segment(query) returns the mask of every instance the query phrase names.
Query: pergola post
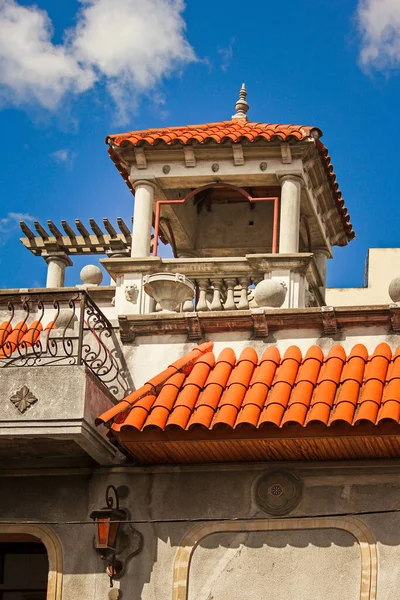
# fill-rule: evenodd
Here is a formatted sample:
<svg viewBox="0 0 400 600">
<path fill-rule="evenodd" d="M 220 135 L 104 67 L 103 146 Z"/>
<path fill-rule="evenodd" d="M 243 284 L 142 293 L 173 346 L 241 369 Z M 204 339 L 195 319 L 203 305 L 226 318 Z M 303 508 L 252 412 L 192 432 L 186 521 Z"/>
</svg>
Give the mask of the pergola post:
<svg viewBox="0 0 400 600">
<path fill-rule="evenodd" d="M 65 277 L 65 270 L 67 266 L 72 266 L 73 263 L 67 254 L 61 252 L 57 253 L 42 255 L 48 265 L 46 285 L 46 288 L 60 288 L 64 287 Z"/>
</svg>

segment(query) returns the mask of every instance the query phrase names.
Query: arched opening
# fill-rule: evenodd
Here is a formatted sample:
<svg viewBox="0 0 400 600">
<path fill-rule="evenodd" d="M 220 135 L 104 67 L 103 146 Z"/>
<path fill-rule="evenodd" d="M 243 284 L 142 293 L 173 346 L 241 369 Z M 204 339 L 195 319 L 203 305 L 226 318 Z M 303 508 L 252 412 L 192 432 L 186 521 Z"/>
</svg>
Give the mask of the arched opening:
<svg viewBox="0 0 400 600">
<path fill-rule="evenodd" d="M 190 190 L 179 191 L 179 197 L 162 200 L 157 200 L 155 213 L 153 255 L 157 257 L 157 249 L 159 236 L 170 243 L 175 257 L 188 257 L 239 256 L 248 254 L 277 252 L 279 209 L 279 199 L 278 190 L 264 186 L 243 188 L 228 184 L 214 183 Z"/>
<path fill-rule="evenodd" d="M 0 524 L 0 600 L 61 600 L 62 580 L 62 554 L 60 542 L 52 530 L 45 525 L 21 524 Z"/>
<path fill-rule="evenodd" d="M 49 561 L 45 545 L 36 537 L 25 534 L 13 534 L 5 535 L 0 534 L 0 600 L 46 600 L 47 596 L 49 565 Z"/>
</svg>

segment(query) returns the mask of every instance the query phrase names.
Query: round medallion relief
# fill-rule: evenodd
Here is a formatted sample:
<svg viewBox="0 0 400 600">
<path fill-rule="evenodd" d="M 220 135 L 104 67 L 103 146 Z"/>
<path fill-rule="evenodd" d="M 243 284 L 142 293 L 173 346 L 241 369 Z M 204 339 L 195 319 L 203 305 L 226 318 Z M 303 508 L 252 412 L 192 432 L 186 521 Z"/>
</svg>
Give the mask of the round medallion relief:
<svg viewBox="0 0 400 600">
<path fill-rule="evenodd" d="M 292 511 L 299 504 L 302 494 L 302 480 L 295 474 L 288 471 L 270 471 L 259 478 L 255 487 L 255 500 L 260 509 L 272 515 L 283 515 Z"/>
</svg>

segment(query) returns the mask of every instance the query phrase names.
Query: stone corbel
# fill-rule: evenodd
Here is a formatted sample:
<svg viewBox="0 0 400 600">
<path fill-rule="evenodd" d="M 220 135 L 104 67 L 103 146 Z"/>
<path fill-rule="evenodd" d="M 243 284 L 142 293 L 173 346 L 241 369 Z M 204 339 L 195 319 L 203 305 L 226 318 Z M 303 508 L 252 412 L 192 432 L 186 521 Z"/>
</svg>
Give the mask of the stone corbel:
<svg viewBox="0 0 400 600">
<path fill-rule="evenodd" d="M 289 143 L 285 142 L 287 143 L 281 143 L 280 147 L 281 149 L 281 159 L 283 164 L 291 164 L 292 162 L 292 156 L 290 147 Z"/>
<path fill-rule="evenodd" d="M 253 338 L 258 339 L 262 339 L 268 337 L 269 332 L 268 329 L 268 324 L 265 312 L 263 309 L 256 309 L 251 311 L 251 313 L 253 324 Z"/>
<path fill-rule="evenodd" d="M 200 319 L 196 314 L 192 316 L 186 316 L 187 334 L 188 341 L 199 341 L 202 337 L 202 333 Z"/>
<path fill-rule="evenodd" d="M 391 327 L 393 332 L 399 335 L 400 331 L 400 304 L 394 303 L 396 304 L 393 304 L 389 305 L 390 315 Z"/>
<path fill-rule="evenodd" d="M 132 343 L 135 341 L 136 335 L 133 325 L 129 323 L 127 316 L 123 315 L 119 315 L 118 317 L 120 337 L 122 343 L 126 344 L 128 343 Z"/>
<path fill-rule="evenodd" d="M 244 165 L 245 161 L 242 144 L 238 143 L 233 143 L 232 145 L 233 157 L 233 161 L 235 166 L 240 166 Z"/>
<path fill-rule="evenodd" d="M 146 169 L 147 167 L 147 160 L 145 154 L 144 148 L 142 147 L 136 147 L 134 150 L 136 162 L 136 165 L 138 169 Z"/>
<path fill-rule="evenodd" d="M 330 306 L 322 306 L 321 311 L 322 321 L 324 333 L 326 335 L 333 335 L 337 333 L 338 329 L 336 316 L 334 308 Z"/>
<path fill-rule="evenodd" d="M 196 159 L 195 155 L 194 148 L 190 146 L 184 146 L 183 149 L 184 152 L 185 166 L 191 168 L 196 167 Z"/>
</svg>

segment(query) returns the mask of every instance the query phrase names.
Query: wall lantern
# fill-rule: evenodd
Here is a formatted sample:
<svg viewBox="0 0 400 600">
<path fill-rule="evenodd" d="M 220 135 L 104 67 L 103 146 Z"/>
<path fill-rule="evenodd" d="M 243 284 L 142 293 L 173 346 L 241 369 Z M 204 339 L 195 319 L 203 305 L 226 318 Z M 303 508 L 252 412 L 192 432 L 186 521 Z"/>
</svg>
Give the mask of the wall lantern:
<svg viewBox="0 0 400 600">
<path fill-rule="evenodd" d="M 126 521 L 128 514 L 126 510 L 119 507 L 119 499 L 117 490 L 113 485 L 109 485 L 106 490 L 106 506 L 100 509 L 92 511 L 90 518 L 96 523 L 96 534 L 95 549 L 107 563 L 106 571 L 110 578 L 110 583 L 112 586 L 112 579 L 122 568 L 120 561 L 115 561 L 115 557 L 117 550 L 118 535 L 120 528 L 121 522 Z"/>
</svg>

